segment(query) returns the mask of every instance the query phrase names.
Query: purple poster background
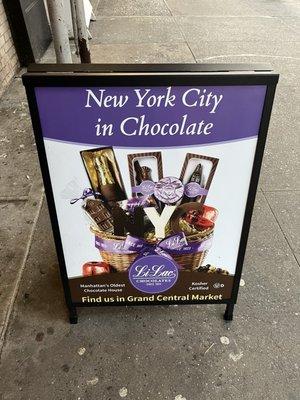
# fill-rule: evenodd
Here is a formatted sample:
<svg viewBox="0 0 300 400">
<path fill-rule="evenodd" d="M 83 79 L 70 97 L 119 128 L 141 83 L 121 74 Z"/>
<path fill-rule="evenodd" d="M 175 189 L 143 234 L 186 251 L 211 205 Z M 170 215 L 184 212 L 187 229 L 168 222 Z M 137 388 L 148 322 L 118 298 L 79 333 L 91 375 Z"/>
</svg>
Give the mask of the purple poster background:
<svg viewBox="0 0 300 400">
<path fill-rule="evenodd" d="M 174 107 L 168 106 L 136 108 L 137 97 L 134 91 L 137 87 L 99 87 L 95 88 L 77 87 L 39 87 L 35 89 L 42 129 L 43 138 L 86 144 L 123 146 L 128 147 L 160 147 L 181 146 L 212 143 L 235 140 L 256 136 L 258 133 L 266 90 L 266 86 L 259 85 L 255 86 L 195 86 L 189 87 L 173 86 L 170 92 L 176 96 Z M 126 136 L 120 130 L 120 124 L 125 118 L 132 117 L 138 118 L 144 115 L 148 124 L 181 124 L 182 118 L 187 113 L 187 125 L 203 121 L 214 124 L 210 134 L 190 135 L 185 134 L 145 136 Z M 212 107 L 188 107 L 182 103 L 182 96 L 188 89 L 196 88 L 202 91 L 206 88 L 206 93 L 212 92 L 215 96 L 224 96 L 213 114 Z M 98 96 L 100 89 L 106 89 L 105 95 L 113 96 L 126 95 L 130 98 L 123 107 L 99 107 L 94 100 L 90 99 L 90 107 L 85 107 L 87 100 L 87 89 L 91 89 Z M 113 136 L 97 136 L 95 127 L 99 117 L 102 124 L 114 124 Z M 142 89 L 146 88 L 151 89 L 151 94 L 156 96 L 166 95 L 167 87 L 149 87 L 145 85 Z M 131 132 L 139 126 L 135 121 L 131 121 L 126 124 L 126 129 Z M 190 98 L 190 104 L 197 101 L 196 91 L 192 91 Z"/>
</svg>

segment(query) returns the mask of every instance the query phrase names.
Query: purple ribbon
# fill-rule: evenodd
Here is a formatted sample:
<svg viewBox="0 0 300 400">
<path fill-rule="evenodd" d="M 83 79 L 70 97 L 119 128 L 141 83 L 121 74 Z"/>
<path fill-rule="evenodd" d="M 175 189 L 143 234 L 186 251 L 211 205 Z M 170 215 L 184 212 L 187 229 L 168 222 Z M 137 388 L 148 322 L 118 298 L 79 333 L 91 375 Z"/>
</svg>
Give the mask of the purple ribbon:
<svg viewBox="0 0 300 400">
<path fill-rule="evenodd" d="M 126 249 L 124 245 L 125 241 L 116 240 L 110 239 L 106 239 L 95 236 L 95 247 L 99 249 L 101 251 L 105 251 L 114 253 L 127 254 L 135 253 L 138 250 L 132 250 Z"/>
<path fill-rule="evenodd" d="M 141 194 L 150 196 L 151 195 L 154 193 L 155 183 L 155 182 L 148 180 L 144 180 L 146 181 L 142 181 L 139 185 L 132 187 L 132 192 L 135 193 L 141 193 Z"/>
<path fill-rule="evenodd" d="M 190 182 L 184 185 L 184 194 L 188 197 L 193 198 L 202 195 L 207 195 L 208 191 L 208 190 L 202 187 L 196 182 Z M 132 192 L 135 193 L 141 193 L 141 194 L 149 196 L 154 194 L 154 191 L 156 183 L 152 181 L 147 180 L 142 182 L 139 185 L 132 187 Z"/>
<path fill-rule="evenodd" d="M 202 195 L 207 195 L 208 191 L 208 190 L 202 187 L 196 182 L 188 182 L 184 187 L 184 193 L 186 196 L 191 198 L 196 197 Z"/>
<path fill-rule="evenodd" d="M 186 239 L 185 235 L 182 231 L 181 233 L 175 234 L 163 239 L 156 244 L 151 245 L 143 239 L 128 235 L 124 241 L 100 238 L 95 235 L 95 247 L 101 250 L 114 253 L 127 254 L 131 254 L 136 252 L 140 253 L 150 248 L 153 249 L 160 249 L 168 253 L 177 255 L 184 254 L 189 254 L 197 252 L 209 250 L 212 243 L 212 237 L 199 242 L 192 242 L 188 243 Z"/>
<path fill-rule="evenodd" d="M 70 199 L 70 204 L 75 204 L 77 201 L 82 200 L 83 200 L 88 197 L 96 195 L 100 195 L 100 193 L 96 192 L 94 192 L 91 188 L 87 188 L 83 190 L 83 193 L 81 197 L 72 199 L 71 201 Z"/>
<path fill-rule="evenodd" d="M 148 207 L 152 205 L 148 199 L 148 196 L 141 196 L 139 197 L 134 197 L 130 199 L 128 199 L 126 207 L 129 212 L 133 212 L 136 207 Z"/>
</svg>

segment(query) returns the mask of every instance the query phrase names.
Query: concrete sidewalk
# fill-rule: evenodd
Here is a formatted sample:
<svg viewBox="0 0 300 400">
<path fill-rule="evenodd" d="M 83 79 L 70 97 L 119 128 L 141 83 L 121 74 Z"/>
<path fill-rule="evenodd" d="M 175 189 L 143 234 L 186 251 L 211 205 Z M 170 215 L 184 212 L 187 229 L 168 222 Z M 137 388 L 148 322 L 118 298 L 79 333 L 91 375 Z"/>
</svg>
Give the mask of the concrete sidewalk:
<svg viewBox="0 0 300 400">
<path fill-rule="evenodd" d="M 0 101 L 0 202 L 1 216 L 0 239 L 1 252 L 0 283 L 0 326 L 1 332 L 0 399 L 29 400 L 116 400 L 122 398 L 133 400 L 185 400 L 274 399 L 295 400 L 299 398 L 299 301 L 300 223 L 299 210 L 300 176 L 299 160 L 300 146 L 299 74 L 300 58 L 300 6 L 298 1 L 242 0 L 233 1 L 211 0 L 152 0 L 102 0 L 96 9 L 97 21 L 90 26 L 93 37 L 91 48 L 93 62 L 218 62 L 268 62 L 281 74 L 272 117 L 244 268 L 244 285 L 241 289 L 233 323 L 227 324 L 222 321 L 223 306 L 174 306 L 91 309 L 80 310 L 79 325 L 70 326 L 67 319 L 51 230 L 24 91 L 18 76 Z M 54 61 L 53 50 L 49 49 L 43 61 Z"/>
</svg>

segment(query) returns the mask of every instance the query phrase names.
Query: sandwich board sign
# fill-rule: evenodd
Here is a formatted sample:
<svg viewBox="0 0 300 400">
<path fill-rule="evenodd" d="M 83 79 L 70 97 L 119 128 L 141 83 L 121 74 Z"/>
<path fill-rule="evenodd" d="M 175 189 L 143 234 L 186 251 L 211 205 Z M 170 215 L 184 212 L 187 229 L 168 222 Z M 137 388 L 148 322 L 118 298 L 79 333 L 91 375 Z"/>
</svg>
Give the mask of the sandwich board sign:
<svg viewBox="0 0 300 400">
<path fill-rule="evenodd" d="M 233 65 L 45 65 L 34 65 L 23 75 L 44 182 L 66 301 L 72 324 L 77 322 L 76 307 L 87 306 L 225 303 L 226 307 L 224 318 L 231 321 L 236 302 L 253 207 L 278 75 L 257 66 Z"/>
</svg>

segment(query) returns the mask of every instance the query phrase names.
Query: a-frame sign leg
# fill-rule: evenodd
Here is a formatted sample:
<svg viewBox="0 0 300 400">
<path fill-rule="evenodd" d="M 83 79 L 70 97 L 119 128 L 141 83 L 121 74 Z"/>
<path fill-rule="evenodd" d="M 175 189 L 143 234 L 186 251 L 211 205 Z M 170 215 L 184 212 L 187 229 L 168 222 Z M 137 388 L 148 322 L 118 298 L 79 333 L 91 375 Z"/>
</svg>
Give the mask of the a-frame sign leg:
<svg viewBox="0 0 300 400">
<path fill-rule="evenodd" d="M 226 306 L 226 311 L 225 309 L 224 317 L 223 317 L 225 321 L 232 321 L 233 319 L 234 303 L 228 303 Z"/>
<path fill-rule="evenodd" d="M 78 322 L 78 317 L 76 307 L 70 307 L 69 310 L 69 318 L 70 324 L 77 324 Z"/>
</svg>

